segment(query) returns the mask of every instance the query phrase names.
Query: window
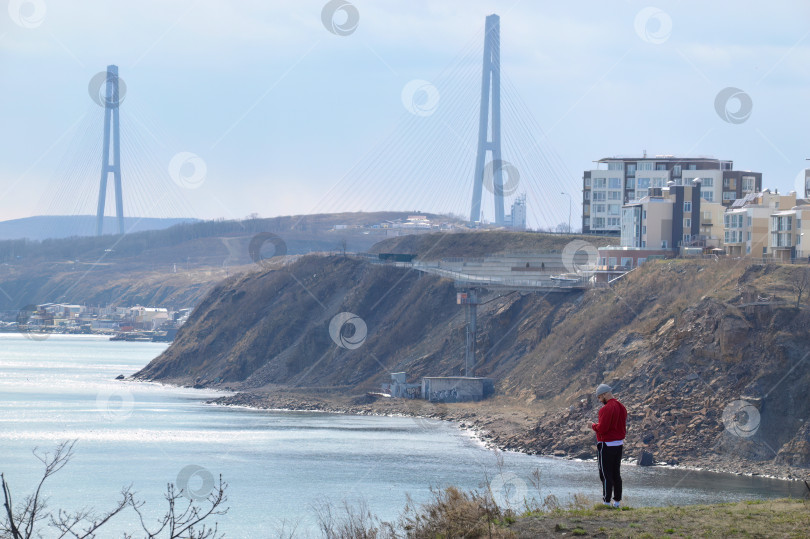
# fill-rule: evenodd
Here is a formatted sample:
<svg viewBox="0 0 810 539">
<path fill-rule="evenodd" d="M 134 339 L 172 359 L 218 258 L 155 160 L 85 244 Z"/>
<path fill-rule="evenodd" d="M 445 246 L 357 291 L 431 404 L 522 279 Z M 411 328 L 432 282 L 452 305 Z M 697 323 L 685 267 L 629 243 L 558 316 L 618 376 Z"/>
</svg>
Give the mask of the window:
<svg viewBox="0 0 810 539">
<path fill-rule="evenodd" d="M 638 178 L 637 181 L 637 186 L 635 186 L 639 189 L 646 189 L 650 187 L 650 178 Z"/>
<path fill-rule="evenodd" d="M 622 195 L 620 191 L 612 191 L 608 192 L 608 200 L 622 200 Z"/>
<path fill-rule="evenodd" d="M 597 189 L 600 188 L 604 189 L 606 186 L 606 178 L 602 177 L 600 178 L 593 178 L 593 188 Z"/>
<path fill-rule="evenodd" d="M 595 228 L 599 229 L 604 228 L 604 218 L 602 217 L 594 217 L 593 220 L 593 228 Z"/>
<path fill-rule="evenodd" d="M 608 214 L 611 215 L 619 215 L 620 211 L 620 205 L 616 204 L 609 204 L 608 207 Z"/>
<path fill-rule="evenodd" d="M 647 217 L 647 211 L 645 210 L 643 210 L 643 217 L 641 218 L 646 219 Z"/>
<path fill-rule="evenodd" d="M 751 241 L 751 233 L 749 230 L 747 233 L 747 241 Z"/>
<path fill-rule="evenodd" d="M 791 247 L 791 235 L 787 234 L 776 234 L 776 242 L 775 247 Z"/>
<path fill-rule="evenodd" d="M 697 168 L 696 164 L 689 164 L 687 168 L 689 170 L 697 170 Z"/>
<path fill-rule="evenodd" d="M 608 179 L 608 188 L 613 189 L 621 189 L 622 187 L 621 182 L 621 178 L 616 177 L 612 177 Z"/>
<path fill-rule="evenodd" d="M 605 211 L 605 204 L 594 204 L 593 207 L 593 212 L 596 213 L 604 213 Z"/>
<path fill-rule="evenodd" d="M 635 189 L 635 178 L 628 178 L 625 183 L 625 187 L 628 189 Z"/>
<path fill-rule="evenodd" d="M 731 170 L 732 168 L 732 162 L 722 162 L 721 165 L 721 169 L 724 170 Z"/>
<path fill-rule="evenodd" d="M 605 201 L 606 199 L 606 193 L 603 191 L 595 191 L 597 192 L 593 192 L 592 199 L 595 201 Z"/>
<path fill-rule="evenodd" d="M 747 193 L 754 192 L 755 188 L 755 177 L 751 176 L 742 176 L 742 190 Z"/>
<path fill-rule="evenodd" d="M 714 194 L 715 193 L 711 190 L 701 190 L 701 197 L 708 202 L 713 202 Z"/>
<path fill-rule="evenodd" d="M 591 191 L 585 191 L 584 195 L 584 199 L 587 201 L 591 199 Z"/>
<path fill-rule="evenodd" d="M 706 178 L 701 178 L 701 182 L 703 187 L 713 187 L 713 182 L 714 178 L 710 177 Z"/>
<path fill-rule="evenodd" d="M 655 170 L 664 171 L 668 170 L 667 169 L 667 164 L 665 163 L 656 163 L 655 168 Z"/>
<path fill-rule="evenodd" d="M 703 220 L 707 222 L 711 222 L 712 217 L 711 216 L 711 212 L 709 211 L 704 211 L 703 214 Z"/>
<path fill-rule="evenodd" d="M 642 189 L 644 190 L 636 190 L 635 193 L 635 199 L 640 199 L 648 195 L 648 190 L 646 189 Z"/>
<path fill-rule="evenodd" d="M 591 186 L 591 178 L 585 178 L 584 183 L 584 185 L 586 188 Z"/>
<path fill-rule="evenodd" d="M 747 217 L 747 226 L 750 227 L 752 226 L 752 217 L 753 216 L 749 215 Z"/>
<path fill-rule="evenodd" d="M 691 228 L 691 219 L 689 218 L 685 218 L 684 221 L 684 228 Z"/>
<path fill-rule="evenodd" d="M 672 171 L 674 176 L 680 176 L 681 174 L 682 169 L 681 165 L 674 165 Z"/>
<path fill-rule="evenodd" d="M 638 170 L 650 171 L 653 170 L 653 162 L 642 162 L 638 163 Z"/>
<path fill-rule="evenodd" d="M 644 225 L 642 227 L 642 234 L 645 235 L 647 234 L 647 227 L 648 226 Z"/>
<path fill-rule="evenodd" d="M 588 217 L 587 216 L 584 220 L 584 226 L 590 226 L 590 218 Z"/>
<path fill-rule="evenodd" d="M 642 240 L 642 242 L 641 246 L 645 248 L 646 248 L 646 240 Z"/>
<path fill-rule="evenodd" d="M 620 162 L 608 162 L 608 170 L 623 170 L 623 163 L 619 161 Z"/>
<path fill-rule="evenodd" d="M 627 164 L 626 165 L 626 175 L 628 176 L 632 176 L 635 174 L 636 170 L 636 164 L 634 163 L 629 163 Z"/>
<path fill-rule="evenodd" d="M 724 191 L 723 194 L 723 201 L 731 201 L 736 200 L 736 194 L 737 193 L 733 192 Z"/>
<path fill-rule="evenodd" d="M 691 237 L 689 234 L 685 234 L 683 237 L 683 243 L 686 244 L 690 243 L 691 241 Z"/>
<path fill-rule="evenodd" d="M 620 218 L 609 217 L 607 221 L 608 222 L 608 226 L 620 226 Z"/>
<path fill-rule="evenodd" d="M 724 223 L 726 228 L 742 228 L 742 214 L 728 213 L 724 215 Z"/>
<path fill-rule="evenodd" d="M 668 244 L 667 240 L 662 240 L 661 244 L 661 248 L 664 249 L 668 248 Z"/>
<path fill-rule="evenodd" d="M 652 178 L 652 187 L 662 188 L 666 186 L 667 178 L 660 177 L 658 178 Z"/>
<path fill-rule="evenodd" d="M 686 213 L 691 213 L 692 208 L 691 203 L 691 201 L 686 201 L 685 203 L 684 201 L 684 206 L 683 211 Z"/>
<path fill-rule="evenodd" d="M 750 254 L 751 252 L 751 247 L 750 245 L 746 247 L 746 254 Z"/>
<path fill-rule="evenodd" d="M 622 257 L 621 261 L 621 265 L 625 267 L 632 267 L 633 265 L 633 259 L 629 257 Z"/>
<path fill-rule="evenodd" d="M 617 258 L 615 257 L 609 257 L 608 260 L 608 265 L 611 266 L 616 266 L 617 264 Z"/>
</svg>

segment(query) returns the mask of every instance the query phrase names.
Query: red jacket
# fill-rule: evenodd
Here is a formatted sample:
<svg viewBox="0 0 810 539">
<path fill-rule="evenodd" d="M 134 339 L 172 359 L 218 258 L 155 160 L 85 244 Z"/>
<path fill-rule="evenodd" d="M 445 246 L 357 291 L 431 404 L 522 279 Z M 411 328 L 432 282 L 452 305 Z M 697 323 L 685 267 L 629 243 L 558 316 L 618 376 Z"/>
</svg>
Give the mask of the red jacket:
<svg viewBox="0 0 810 539">
<path fill-rule="evenodd" d="M 626 435 L 626 424 L 627 412 L 625 407 L 617 400 L 613 398 L 600 408 L 598 414 L 598 423 L 592 424 L 592 428 L 596 433 L 598 442 L 609 442 L 623 440 Z"/>
</svg>

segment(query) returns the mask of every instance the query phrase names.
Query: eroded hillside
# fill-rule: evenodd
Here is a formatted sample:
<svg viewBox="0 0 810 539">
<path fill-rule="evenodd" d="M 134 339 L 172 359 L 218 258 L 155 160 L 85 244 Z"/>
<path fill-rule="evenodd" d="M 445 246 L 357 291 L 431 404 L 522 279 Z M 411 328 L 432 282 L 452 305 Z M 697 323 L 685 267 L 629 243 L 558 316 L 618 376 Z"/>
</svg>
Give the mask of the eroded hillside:
<svg viewBox="0 0 810 539">
<path fill-rule="evenodd" d="M 809 467 L 810 461 L 809 399 L 810 375 L 807 294 L 797 308 L 794 280 L 804 266 L 758 265 L 732 260 L 670 260 L 649 262 L 609 288 L 571 294 L 514 293 L 485 295 L 479 314 L 476 375 L 495 377 L 498 397 L 480 405 L 447 405 L 438 415 L 465 420 L 488 432 L 503 446 L 529 451 L 574 456 L 590 454 L 593 436 L 588 426 L 598 407 L 592 393 L 597 382 L 609 382 L 631 413 L 626 455 L 633 457 L 649 450 L 657 461 L 712 464 L 719 469 L 730 462 L 743 463 Z M 413 380 L 425 375 L 460 375 L 463 363 L 464 313 L 455 301 L 454 283 L 405 268 L 375 265 L 363 260 L 338 256 L 308 256 L 280 269 L 244 274 L 218 284 L 199 306 L 172 346 L 137 376 L 185 384 L 227 387 L 257 395 L 260 402 L 290 388 L 316 399 L 363 394 L 378 389 L 391 372 L 406 371 Z M 365 341 L 356 350 L 338 346 L 330 334 L 329 322 L 339 312 L 352 312 L 364 320 L 368 331 Z M 528 426 L 506 426 L 492 414 L 496 408 L 527 411 Z M 389 400 L 384 409 L 374 404 L 353 411 L 393 411 Z"/>
</svg>

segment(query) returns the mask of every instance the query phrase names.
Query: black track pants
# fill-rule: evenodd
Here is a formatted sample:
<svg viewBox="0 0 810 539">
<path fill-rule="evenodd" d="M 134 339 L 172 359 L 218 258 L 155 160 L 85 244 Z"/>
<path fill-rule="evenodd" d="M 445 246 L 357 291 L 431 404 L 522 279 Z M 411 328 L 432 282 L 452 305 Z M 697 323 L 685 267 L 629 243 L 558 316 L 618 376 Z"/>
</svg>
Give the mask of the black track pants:
<svg viewBox="0 0 810 539">
<path fill-rule="evenodd" d="M 620 473 L 620 468 L 623 446 L 607 446 L 602 442 L 598 442 L 597 445 L 599 476 L 603 491 L 603 501 L 610 502 L 611 498 L 616 501 L 621 501 L 622 497 L 622 481 Z"/>
</svg>

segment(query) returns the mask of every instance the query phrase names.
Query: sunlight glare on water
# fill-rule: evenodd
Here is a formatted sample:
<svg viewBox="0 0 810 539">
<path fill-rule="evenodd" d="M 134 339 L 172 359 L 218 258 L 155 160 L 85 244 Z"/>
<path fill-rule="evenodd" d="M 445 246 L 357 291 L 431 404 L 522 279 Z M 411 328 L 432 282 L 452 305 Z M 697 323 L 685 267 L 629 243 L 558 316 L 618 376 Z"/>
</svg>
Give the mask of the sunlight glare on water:
<svg viewBox="0 0 810 539">
<path fill-rule="evenodd" d="M 418 503 L 430 498 L 430 487 L 454 485 L 467 489 L 480 488 L 487 475 L 505 492 L 532 493 L 530 483 L 532 470 L 541 470 L 543 495 L 554 494 L 564 500 L 576 492 L 598 496 L 599 486 L 595 464 L 503 452 L 503 468 L 499 470 L 495 453 L 452 424 L 398 417 L 356 416 L 310 412 L 273 412 L 207 405 L 204 401 L 222 393 L 114 379 L 118 374 L 131 375 L 163 351 L 166 344 L 111 342 L 102 337 L 55 335 L 44 341 L 31 341 L 19 335 L 0 334 L 0 465 L 18 499 L 30 490 L 41 472 L 41 464 L 31 455 L 32 448 L 50 449 L 63 440 L 78 440 L 74 459 L 46 488 L 53 508 L 110 507 L 121 487 L 132 484 L 153 518 L 163 513 L 162 491 L 187 465 L 201 466 L 215 477 L 220 473 L 227 482 L 230 511 L 218 521 L 228 537 L 255 537 L 258 529 L 269 535 L 283 522 L 298 523 L 301 536 L 311 535 L 317 528 L 312 506 L 324 498 L 334 502 L 366 500 L 372 511 L 384 519 L 396 519 L 410 494 Z M 766 479 L 668 469 L 624 466 L 626 501 L 632 505 L 699 503 L 763 497 L 802 496 L 801 485 Z M 133 512 L 116 517 L 115 531 L 136 529 Z M 188 487 L 201 488 L 199 476 Z"/>
</svg>

